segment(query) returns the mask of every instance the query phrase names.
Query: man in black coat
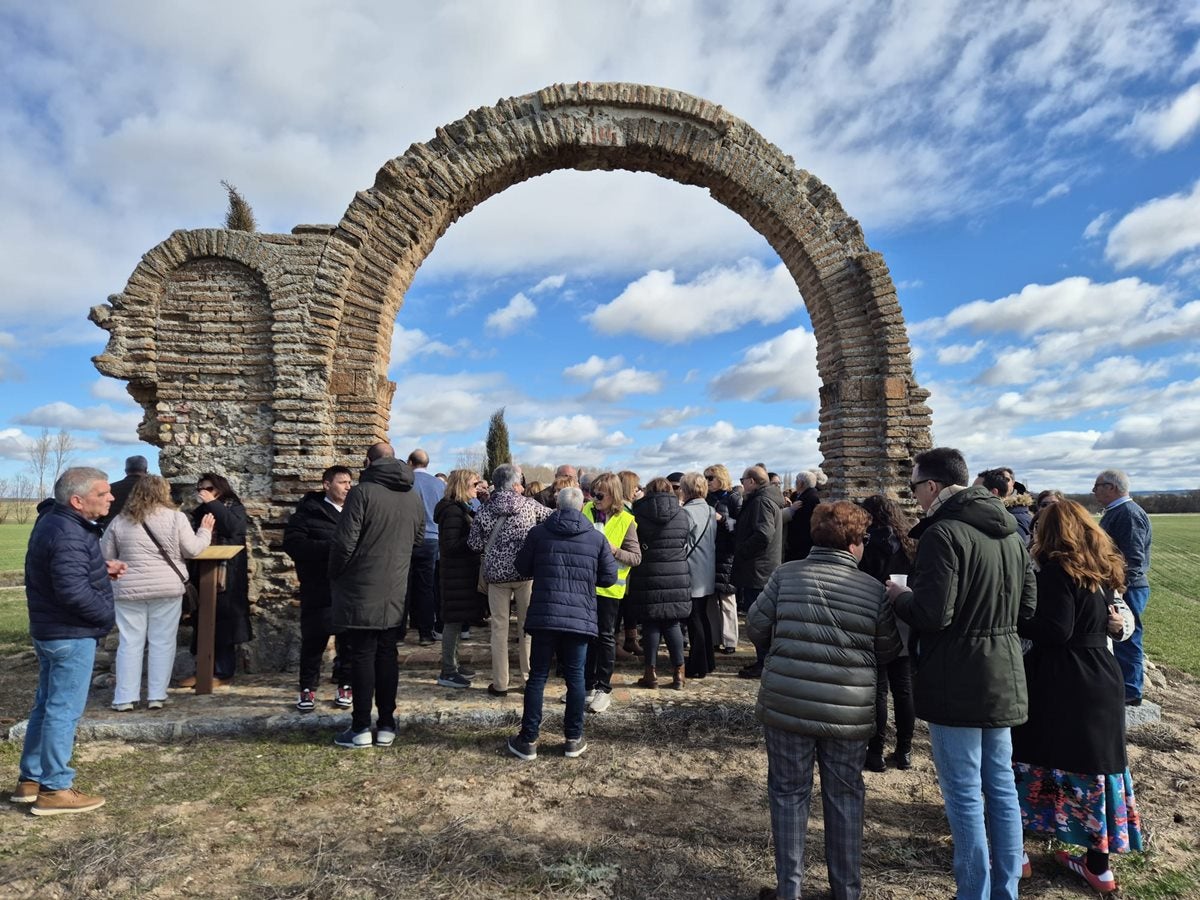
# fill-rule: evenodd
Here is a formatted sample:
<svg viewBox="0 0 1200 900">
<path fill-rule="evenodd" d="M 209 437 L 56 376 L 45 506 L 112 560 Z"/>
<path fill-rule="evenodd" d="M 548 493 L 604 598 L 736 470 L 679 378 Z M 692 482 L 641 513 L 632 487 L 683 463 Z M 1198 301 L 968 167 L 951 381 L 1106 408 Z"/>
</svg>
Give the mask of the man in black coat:
<svg viewBox="0 0 1200 900">
<path fill-rule="evenodd" d="M 394 709 L 398 677 L 396 648 L 404 617 L 409 570 L 413 549 L 424 541 L 425 510 L 420 495 L 415 491 L 412 467 L 396 459 L 391 445 L 378 442 L 367 451 L 367 466 L 356 485 L 349 492 L 331 542 L 329 561 L 334 631 L 342 633 L 353 690 L 353 715 L 351 727 L 335 736 L 335 744 L 352 749 L 372 745 L 371 710 L 373 702 L 379 712 L 374 743 L 390 747 L 395 737 Z"/>
<path fill-rule="evenodd" d="M 293 559 L 300 586 L 301 620 L 301 637 L 298 711 L 307 712 L 315 709 L 315 692 L 320 679 L 321 661 L 333 630 L 332 621 L 332 603 L 328 567 L 331 542 L 345 502 L 352 485 L 352 473 L 346 466 L 331 466 L 322 474 L 322 490 L 309 492 L 301 499 L 285 527 L 283 549 Z M 334 643 L 341 659 L 335 657 L 333 674 L 338 686 L 335 704 L 343 709 L 352 706 L 352 687 L 347 676 L 341 672 L 345 649 L 339 636 Z"/>
<path fill-rule="evenodd" d="M 148 473 L 148 462 L 145 456 L 135 455 L 125 459 L 125 478 L 111 484 L 110 489 L 114 499 L 107 513 L 96 521 L 103 528 L 107 528 L 108 524 L 121 512 L 134 485 Z"/>
<path fill-rule="evenodd" d="M 784 532 L 783 521 L 784 498 L 778 485 L 770 484 L 767 471 L 761 466 L 752 466 L 745 470 L 741 482 L 745 498 L 734 528 L 735 548 L 733 562 L 733 579 L 739 593 L 739 606 L 747 610 L 752 606 L 773 572 L 781 564 Z M 756 646 L 756 661 L 740 670 L 739 676 L 747 678 L 760 678 L 766 649 Z"/>
<path fill-rule="evenodd" d="M 1016 898 L 1022 867 L 1022 819 L 1012 771 L 1011 727 L 1026 722 L 1028 707 L 1024 665 L 1017 631 L 1018 621 L 1032 618 L 1036 605 L 1036 585 L 1028 552 L 1001 500 L 981 485 L 966 487 L 970 472 L 959 450 L 938 447 L 916 455 L 909 490 L 927 515 L 909 534 L 919 541 L 906 589 L 889 581 L 887 590 L 897 616 L 918 633 L 915 687 L 916 714 L 928 722 L 934 762 L 954 840 L 954 870 L 959 896 Z"/>
<path fill-rule="evenodd" d="M 795 481 L 796 493 L 795 499 L 783 510 L 783 518 L 786 525 L 786 535 L 784 553 L 784 561 L 792 561 L 806 558 L 813 545 L 811 530 L 811 522 L 814 510 L 821 501 L 816 488 L 816 475 L 809 470 L 798 474 Z"/>
</svg>

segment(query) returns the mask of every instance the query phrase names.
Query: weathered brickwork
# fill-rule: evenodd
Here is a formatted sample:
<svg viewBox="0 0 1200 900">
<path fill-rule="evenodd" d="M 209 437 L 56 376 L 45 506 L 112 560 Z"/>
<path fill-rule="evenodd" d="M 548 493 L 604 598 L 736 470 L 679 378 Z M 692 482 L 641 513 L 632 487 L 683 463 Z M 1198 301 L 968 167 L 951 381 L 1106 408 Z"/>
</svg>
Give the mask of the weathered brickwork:
<svg viewBox="0 0 1200 900">
<path fill-rule="evenodd" d="M 187 481 L 206 468 L 234 475 L 254 521 L 254 598 L 273 610 L 291 591 L 289 567 L 278 552 L 279 533 L 291 505 L 328 464 L 360 461 L 365 446 L 385 436 L 394 385 L 386 377 L 393 322 L 415 273 L 447 227 L 482 201 L 526 179 L 560 169 L 644 171 L 704 188 L 768 239 L 796 281 L 814 325 L 821 381 L 820 446 L 833 491 L 853 496 L 905 490 L 910 458 L 930 445 L 928 395 L 913 379 L 907 334 L 888 269 L 831 190 L 743 122 L 706 100 L 663 88 L 621 83 L 558 85 L 474 111 L 382 166 L 371 189 L 357 193 L 338 226 L 299 226 L 289 235 L 261 235 L 215 230 L 179 231 L 145 255 L 123 291 L 92 311 L 92 320 L 110 332 L 109 346 L 95 363 L 102 373 L 124 379 L 147 413 L 139 436 L 162 448 L 160 466 L 169 479 Z"/>
</svg>

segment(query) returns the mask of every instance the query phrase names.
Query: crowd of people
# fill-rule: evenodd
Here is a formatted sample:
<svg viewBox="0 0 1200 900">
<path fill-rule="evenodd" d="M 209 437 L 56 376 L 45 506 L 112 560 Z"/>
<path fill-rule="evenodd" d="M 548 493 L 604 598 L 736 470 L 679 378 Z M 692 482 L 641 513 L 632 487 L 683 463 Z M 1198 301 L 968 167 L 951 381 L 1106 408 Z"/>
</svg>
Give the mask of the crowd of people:
<svg viewBox="0 0 1200 900">
<path fill-rule="evenodd" d="M 587 752 L 586 719 L 611 709 L 616 659 L 640 654 L 639 688 L 684 690 L 739 647 L 739 615 L 757 657 L 736 674 L 760 683 L 756 710 L 765 732 L 777 882 L 763 897 L 799 897 L 814 764 L 821 768 L 827 868 L 834 897 L 859 897 L 865 771 L 911 768 L 916 718 L 928 723 L 932 756 L 950 825 L 959 898 L 1012 897 L 1032 867 L 1023 852 L 1023 831 L 1051 835 L 1086 852 L 1058 854 L 1058 862 L 1102 893 L 1117 889 L 1108 854 L 1141 849 L 1143 838 L 1125 752 L 1125 706 L 1142 702 L 1142 618 L 1148 599 L 1150 520 L 1131 498 L 1125 473 L 1106 469 L 1092 487 L 1105 511 L 1100 521 L 1055 490 L 1032 497 L 1007 468 L 987 469 L 973 479 L 960 452 L 942 447 L 916 456 L 909 491 L 924 515 L 915 523 L 895 497 L 877 495 L 855 502 L 822 498 L 820 470 L 801 472 L 788 488 L 761 464 L 746 467 L 736 485 L 724 464 L 643 480 L 632 471 L 590 473 L 561 465 L 550 485 L 526 484 L 519 465 L 500 465 L 486 479 L 467 468 L 432 475 L 427 454 L 418 448 L 402 462 L 387 443 L 371 446 L 357 483 L 349 467 L 332 466 L 296 506 L 283 535 L 299 581 L 301 644 L 297 709 L 316 708 L 323 654 L 334 639 L 334 705 L 351 709 L 351 723 L 334 741 L 346 749 L 391 745 L 396 737 L 397 647 L 412 629 L 420 645 L 442 644 L 438 686 L 468 690 L 478 674 L 460 664 L 458 645 L 471 628 L 488 628 L 491 648 L 489 695 L 524 693 L 522 723 L 506 749 L 521 760 L 537 759 L 546 683 L 556 672 L 566 683 L 563 754 L 571 759 Z M 245 544 L 247 513 L 226 476 L 200 475 L 190 519 L 173 504 L 169 485 L 135 456 L 114 489 L 97 469 L 69 468 L 39 511 L 25 563 L 30 629 L 39 662 L 39 683 L 12 799 L 42 815 L 93 810 L 105 801 L 73 789 L 72 739 L 89 687 L 97 640 L 119 627 L 113 708 L 124 713 L 142 702 L 142 654 L 148 658 L 145 697 L 152 710 L 165 704 L 190 560 L 211 544 Z M 236 646 L 251 639 L 245 553 L 221 568 L 217 609 L 214 673 L 219 685 L 236 677 Z M 893 710 L 894 750 L 885 756 L 890 704 Z M 515 613 L 517 653 L 513 669 L 508 648 Z"/>
</svg>

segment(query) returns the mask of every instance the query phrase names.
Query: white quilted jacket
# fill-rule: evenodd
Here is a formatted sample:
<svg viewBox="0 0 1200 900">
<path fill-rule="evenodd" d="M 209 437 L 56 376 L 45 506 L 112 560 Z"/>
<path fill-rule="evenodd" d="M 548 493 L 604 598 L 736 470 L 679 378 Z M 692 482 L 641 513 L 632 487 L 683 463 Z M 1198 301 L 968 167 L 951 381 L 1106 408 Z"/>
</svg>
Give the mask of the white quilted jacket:
<svg viewBox="0 0 1200 900">
<path fill-rule="evenodd" d="M 119 560 L 127 563 L 128 571 L 114 583 L 114 598 L 122 601 L 159 599 L 183 596 L 183 582 L 166 561 L 141 524 L 135 523 L 123 512 L 110 523 L 102 539 L 102 550 L 106 560 Z M 187 574 L 185 560 L 197 555 L 209 546 L 212 537 L 207 529 L 200 529 L 193 533 L 189 520 L 182 512 L 161 506 L 148 516 L 145 522 L 182 574 Z"/>
</svg>

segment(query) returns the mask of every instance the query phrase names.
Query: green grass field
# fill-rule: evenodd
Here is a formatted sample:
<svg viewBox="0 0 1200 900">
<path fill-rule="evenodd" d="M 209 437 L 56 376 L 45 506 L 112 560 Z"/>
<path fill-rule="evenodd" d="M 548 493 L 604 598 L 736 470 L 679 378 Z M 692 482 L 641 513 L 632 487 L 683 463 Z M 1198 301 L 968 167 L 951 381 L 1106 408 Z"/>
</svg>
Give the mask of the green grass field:
<svg viewBox="0 0 1200 900">
<path fill-rule="evenodd" d="M 29 534 L 33 526 L 33 521 L 24 524 L 20 524 L 11 521 L 0 524 L 0 573 L 18 571 L 23 568 L 25 552 Z"/>
</svg>

